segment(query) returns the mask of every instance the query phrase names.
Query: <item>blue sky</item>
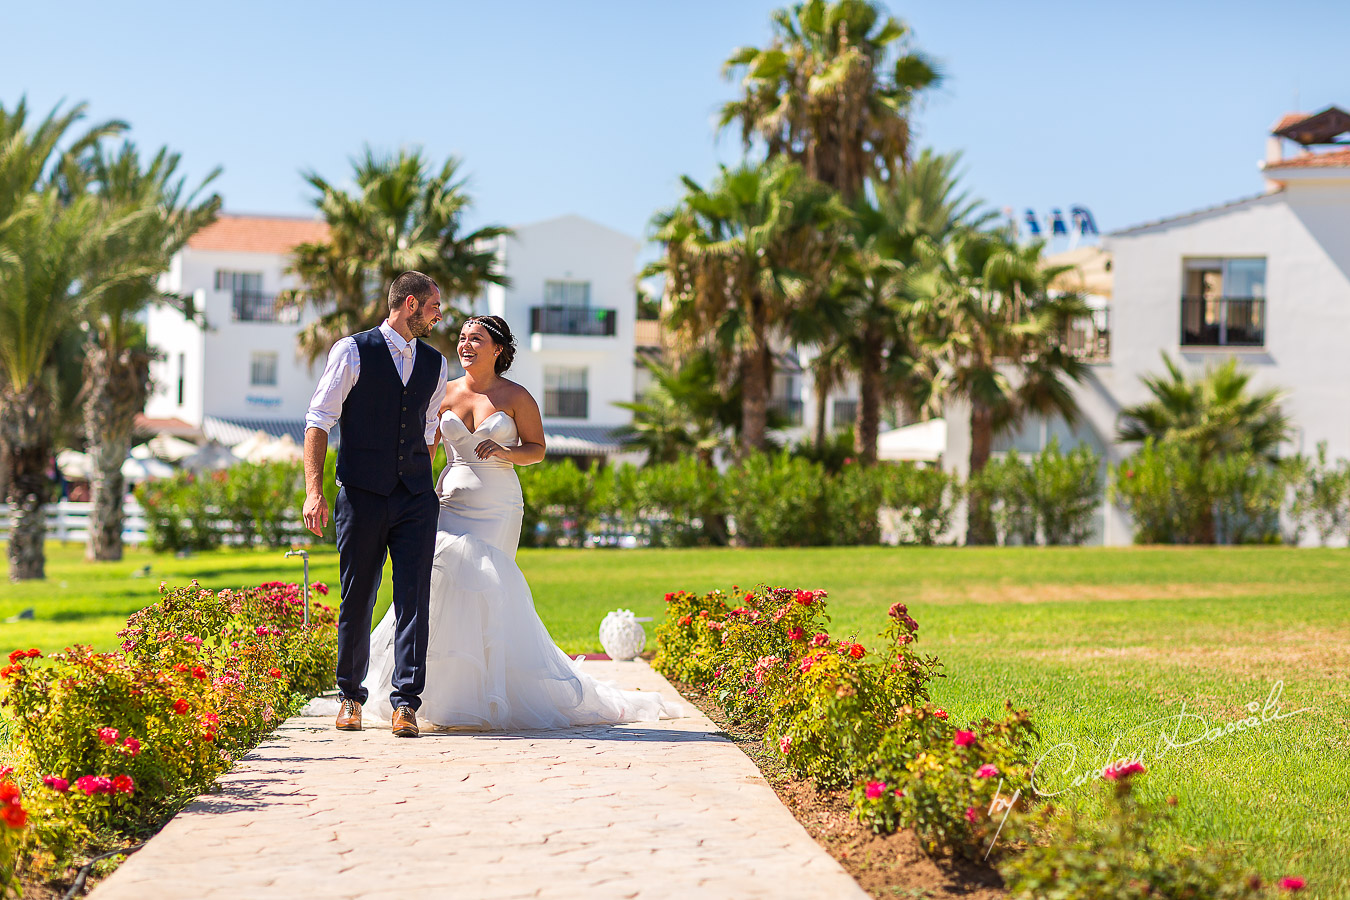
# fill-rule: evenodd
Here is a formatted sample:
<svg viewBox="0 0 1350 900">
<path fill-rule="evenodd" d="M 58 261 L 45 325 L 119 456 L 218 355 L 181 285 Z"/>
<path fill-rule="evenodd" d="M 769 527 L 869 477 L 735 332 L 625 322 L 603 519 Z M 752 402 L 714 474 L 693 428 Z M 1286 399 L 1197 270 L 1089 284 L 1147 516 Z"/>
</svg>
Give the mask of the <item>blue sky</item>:
<svg viewBox="0 0 1350 900">
<path fill-rule="evenodd" d="M 721 62 L 737 45 L 766 43 L 772 2 L 750 0 L 668 0 L 664 2 L 487 2 L 358 3 L 66 3 L 56 6 L 0 0 L 0 102 L 10 108 L 24 92 L 39 113 L 61 100 L 88 100 L 92 118 L 125 118 L 141 145 L 170 144 L 193 173 L 224 167 L 218 186 L 230 211 L 305 214 L 311 210 L 302 168 L 344 181 L 351 157 L 367 142 L 384 150 L 417 143 L 435 159 L 462 156 L 476 202 L 474 223 L 523 223 L 574 211 L 638 237 L 646 237 L 651 214 L 676 200 L 682 172 L 703 180 L 741 155 L 735 134 L 714 134 L 714 112 L 737 88 L 720 77 Z M 1258 169 L 1269 125 L 1285 111 L 1350 105 L 1350 69 L 1344 62 L 1344 36 L 1350 32 L 1350 3 L 1304 0 L 1273 2 L 928 2 L 889 6 L 912 25 L 919 46 L 940 62 L 948 80 L 925 99 L 917 117 L 919 144 L 963 152 L 967 187 L 997 208 L 1090 206 L 1103 231 L 1261 191 Z"/>
</svg>

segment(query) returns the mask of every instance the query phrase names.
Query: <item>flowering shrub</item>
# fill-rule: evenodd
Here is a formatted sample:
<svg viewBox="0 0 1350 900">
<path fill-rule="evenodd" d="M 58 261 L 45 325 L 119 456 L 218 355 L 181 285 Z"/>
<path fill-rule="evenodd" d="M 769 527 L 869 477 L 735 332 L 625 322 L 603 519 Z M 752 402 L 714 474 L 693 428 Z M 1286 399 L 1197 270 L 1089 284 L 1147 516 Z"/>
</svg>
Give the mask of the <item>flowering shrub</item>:
<svg viewBox="0 0 1350 900">
<path fill-rule="evenodd" d="M 1026 711 L 1014 712 L 1008 703 L 1009 716 L 999 723 L 985 719 L 968 730 L 954 727 L 945 711 L 929 705 L 901 709 L 901 726 L 890 729 L 867 764 L 865 777 L 853 788 L 852 799 L 860 819 L 882 832 L 911 827 L 930 852 L 941 849 L 983 856 L 1003 820 L 1006 807 L 995 800 L 1008 800 L 1019 789 L 1026 793 L 1030 785 L 1029 753 L 1034 733 Z"/>
<path fill-rule="evenodd" d="M 719 590 L 700 596 L 683 590 L 666 594 L 666 616 L 656 628 L 657 649 L 652 665 L 681 682 L 703 686 L 714 678 L 716 666 L 714 656 L 721 644 L 721 632 L 729 608 L 724 594 Z"/>
<path fill-rule="evenodd" d="M 1185 898 L 1212 898 L 1226 900 L 1264 896 L 1260 877 L 1239 873 L 1223 857 L 1203 852 L 1170 853 L 1148 846 L 1146 820 L 1166 813 L 1145 807 L 1133 795 L 1133 776 L 1143 773 L 1143 766 L 1136 764 L 1102 773 L 1107 784 L 1106 817 L 1093 821 L 1065 809 L 1045 807 L 1036 817 L 1049 839 L 1037 841 L 1020 853 L 1008 855 L 999 867 L 1012 900 L 1040 900 L 1047 897 L 1078 898 L 1112 897 L 1122 900 L 1178 900 Z"/>
<path fill-rule="evenodd" d="M 13 759 L 30 803 L 35 848 L 31 861 L 35 871 L 59 870 L 80 848 L 150 828 L 204 788 L 284 718 L 297 703 L 329 685 L 336 660 L 335 612 L 312 599 L 311 624 L 303 627 L 303 605 L 296 585 L 276 583 L 241 591 L 206 591 L 195 583 L 172 591 L 162 585 L 159 601 L 129 618 L 120 652 L 100 653 L 78 645 L 44 659 L 37 650 L 16 651 L 2 670 L 3 702 L 14 722 L 6 755 Z M 319 598 L 328 592 L 322 584 L 313 586 Z"/>
</svg>

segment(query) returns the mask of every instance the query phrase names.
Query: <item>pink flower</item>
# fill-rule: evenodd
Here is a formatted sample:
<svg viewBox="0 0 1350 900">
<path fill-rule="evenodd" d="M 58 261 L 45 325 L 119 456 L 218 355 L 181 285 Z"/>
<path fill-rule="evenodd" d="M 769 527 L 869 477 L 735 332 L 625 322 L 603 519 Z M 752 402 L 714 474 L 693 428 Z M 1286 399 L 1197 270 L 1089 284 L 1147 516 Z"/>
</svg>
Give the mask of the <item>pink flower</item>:
<svg viewBox="0 0 1350 900">
<path fill-rule="evenodd" d="M 116 728 L 106 727 L 98 730 L 98 737 L 100 741 L 106 745 L 114 745 L 119 739 L 119 734 Z"/>
<path fill-rule="evenodd" d="M 58 792 L 64 792 L 68 790 L 69 786 L 68 780 L 54 775 L 48 775 L 43 777 L 43 781 L 44 785 Z"/>
<path fill-rule="evenodd" d="M 831 642 L 827 633 L 818 633 L 811 639 L 810 643 L 812 647 L 821 647 L 826 645 Z"/>
<path fill-rule="evenodd" d="M 134 757 L 140 753 L 141 745 L 139 741 L 133 737 L 128 737 L 123 741 L 123 745 L 129 755 Z"/>
<path fill-rule="evenodd" d="M 1305 881 L 1302 877 L 1291 876 L 1280 879 L 1279 885 L 1282 890 L 1289 892 L 1297 892 L 1302 890 L 1306 885 Z"/>
<path fill-rule="evenodd" d="M 879 798 L 885 791 L 887 786 L 884 782 L 872 781 L 866 785 L 865 791 L 867 799 L 873 800 Z"/>
<path fill-rule="evenodd" d="M 977 778 L 986 779 L 990 778 L 999 774 L 999 771 L 995 765 L 991 764 L 985 764 L 979 768 L 975 774 Z"/>
<path fill-rule="evenodd" d="M 905 797 L 905 791 L 900 788 L 896 788 L 894 792 L 895 796 L 900 797 Z"/>
<path fill-rule="evenodd" d="M 1142 763 L 1135 761 L 1127 763 L 1122 761 L 1106 766 L 1102 772 L 1102 777 L 1108 780 L 1115 781 L 1134 774 L 1143 773 L 1146 771 Z"/>
<path fill-rule="evenodd" d="M 259 636 L 265 636 L 270 634 L 270 629 L 263 625 L 255 626 L 255 634 Z"/>
<path fill-rule="evenodd" d="M 679 626 L 689 626 L 692 622 L 692 618 L 687 615 L 682 617 L 678 621 Z"/>
<path fill-rule="evenodd" d="M 792 742 L 791 737 L 787 736 L 780 737 L 779 744 L 780 752 L 785 755 L 790 752 Z"/>
<path fill-rule="evenodd" d="M 978 811 L 973 807 L 968 807 L 965 813 L 965 817 L 970 823 L 974 823 L 978 821 Z"/>
<path fill-rule="evenodd" d="M 891 606 L 888 612 L 889 616 L 898 620 L 907 614 L 907 608 L 903 603 L 897 602 Z"/>
<path fill-rule="evenodd" d="M 200 637 L 193 635 L 188 635 L 183 638 L 184 642 L 195 646 L 199 646 L 203 643 Z"/>
<path fill-rule="evenodd" d="M 104 794 L 113 792 L 113 781 L 109 777 L 86 775 L 76 780 L 76 789 L 90 796 L 97 794 Z"/>
<path fill-rule="evenodd" d="M 805 632 L 800 626 L 793 626 L 787 633 L 790 640 L 794 641 L 800 641 L 805 640 Z"/>
<path fill-rule="evenodd" d="M 954 741 L 955 746 L 962 747 L 972 745 L 977 738 L 973 732 L 964 730 L 957 730 L 955 734 Z"/>
</svg>

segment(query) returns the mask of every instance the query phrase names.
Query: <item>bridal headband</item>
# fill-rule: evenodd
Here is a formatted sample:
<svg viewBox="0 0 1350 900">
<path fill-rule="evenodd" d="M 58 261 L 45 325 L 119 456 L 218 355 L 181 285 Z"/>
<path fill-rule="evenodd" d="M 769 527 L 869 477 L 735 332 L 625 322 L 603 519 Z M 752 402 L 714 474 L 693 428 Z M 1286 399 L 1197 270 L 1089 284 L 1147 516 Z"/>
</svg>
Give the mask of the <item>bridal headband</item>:
<svg viewBox="0 0 1350 900">
<path fill-rule="evenodd" d="M 494 323 L 482 317 L 471 317 L 467 322 L 481 325 L 488 330 L 498 343 L 505 345 L 509 343 L 506 337 Z"/>
</svg>

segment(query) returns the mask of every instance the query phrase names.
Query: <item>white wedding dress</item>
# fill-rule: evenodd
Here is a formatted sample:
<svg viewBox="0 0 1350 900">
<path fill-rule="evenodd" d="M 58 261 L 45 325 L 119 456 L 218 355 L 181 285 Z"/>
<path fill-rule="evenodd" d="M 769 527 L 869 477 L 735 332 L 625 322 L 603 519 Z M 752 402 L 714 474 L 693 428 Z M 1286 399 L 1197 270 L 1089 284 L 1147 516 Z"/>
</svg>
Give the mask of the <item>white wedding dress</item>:
<svg viewBox="0 0 1350 900">
<path fill-rule="evenodd" d="M 678 707 L 654 692 L 628 691 L 590 677 L 554 643 L 535 611 L 529 586 L 515 561 L 523 512 L 522 492 L 512 464 L 500 459 L 478 460 L 474 449 L 486 438 L 508 447 L 519 442 L 514 420 L 502 410 L 489 415 L 472 433 L 458 416 L 448 411 L 441 416 L 440 428 L 449 461 L 437 485 L 440 508 L 431 583 L 426 680 L 417 717 L 424 728 L 466 728 L 489 730 L 542 729 L 582 725 L 629 723 L 682 715 Z M 372 632 L 370 666 L 364 685 L 369 691 L 367 712 L 387 721 L 392 713 L 389 703 L 393 665 L 394 616 L 392 607 Z"/>
</svg>

